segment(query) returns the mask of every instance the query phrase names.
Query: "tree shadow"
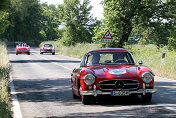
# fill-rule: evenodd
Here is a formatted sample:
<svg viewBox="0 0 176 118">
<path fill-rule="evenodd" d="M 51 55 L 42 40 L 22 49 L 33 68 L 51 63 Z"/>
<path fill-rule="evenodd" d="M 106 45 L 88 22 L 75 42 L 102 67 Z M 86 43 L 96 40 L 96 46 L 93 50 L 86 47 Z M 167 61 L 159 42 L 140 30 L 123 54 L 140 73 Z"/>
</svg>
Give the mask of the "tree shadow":
<svg viewBox="0 0 176 118">
<path fill-rule="evenodd" d="M 74 118 L 72 117 L 77 118 L 87 117 L 96 118 L 174 118 L 176 117 L 176 113 L 170 112 L 172 111 L 161 109 L 163 108 L 158 106 L 156 107 L 149 107 L 145 106 L 147 107 L 130 108 L 130 107 L 126 109 L 118 110 L 113 110 L 102 112 L 96 112 L 96 111 L 92 113 L 72 113 L 65 116 L 56 116 L 46 117 L 49 118 Z"/>
<path fill-rule="evenodd" d="M 53 63 L 51 62 L 60 63 L 80 63 L 80 61 L 66 60 L 11 60 L 10 63 Z"/>
<path fill-rule="evenodd" d="M 170 95 L 176 92 L 176 90 L 171 88 L 175 86 L 175 83 L 170 82 L 166 83 L 161 82 L 156 82 L 156 87 L 159 91 L 157 93 L 153 94 L 153 99 L 151 103 L 143 103 L 140 97 L 120 97 L 102 96 L 101 99 L 97 98 L 96 102 L 94 102 L 89 105 L 82 105 L 82 107 L 84 106 L 88 108 L 89 110 L 89 106 L 93 107 L 102 106 L 108 108 L 122 107 L 126 106 L 126 108 L 125 109 L 115 110 L 106 110 L 103 112 L 97 112 L 85 113 L 81 112 L 75 113 L 69 113 L 65 115 L 64 117 L 77 117 L 75 118 L 83 117 L 110 118 L 114 117 L 131 118 L 141 117 L 160 118 L 166 118 L 171 117 L 169 118 L 174 118 L 176 117 L 176 113 L 172 111 L 163 108 L 162 104 L 176 104 L 172 102 L 174 101 L 168 100 L 162 100 L 168 98 L 168 95 Z M 19 101 L 36 102 L 58 102 L 65 106 L 70 106 L 81 105 L 81 99 L 73 99 L 72 94 L 70 79 L 71 78 L 48 78 L 44 80 L 40 79 L 22 80 L 14 80 L 15 87 Z M 60 118 L 64 116 L 51 116 L 49 117 L 46 118 Z M 163 93 L 163 91 L 168 91 L 172 93 Z M 166 88 L 165 84 L 169 85 Z M 160 97 L 164 95 L 164 98 Z M 137 107 L 133 107 L 131 106 L 136 106 L 137 104 Z M 175 96 L 173 99 L 175 100 Z"/>
</svg>

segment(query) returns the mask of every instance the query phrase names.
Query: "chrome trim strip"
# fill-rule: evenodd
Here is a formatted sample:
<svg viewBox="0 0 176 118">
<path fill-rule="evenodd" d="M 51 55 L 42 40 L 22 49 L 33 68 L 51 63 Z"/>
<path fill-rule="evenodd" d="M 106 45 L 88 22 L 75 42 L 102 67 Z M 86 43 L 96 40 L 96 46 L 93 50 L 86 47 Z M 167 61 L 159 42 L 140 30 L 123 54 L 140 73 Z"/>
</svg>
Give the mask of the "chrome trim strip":
<svg viewBox="0 0 176 118">
<path fill-rule="evenodd" d="M 105 92 L 98 90 L 93 90 L 89 91 L 81 91 L 80 94 L 83 95 L 95 95 L 93 96 L 102 95 L 111 95 L 111 91 L 109 92 Z M 129 91 L 129 95 L 134 94 L 138 94 L 149 93 L 153 93 L 157 92 L 157 89 L 138 89 L 140 90 L 133 91 Z"/>
</svg>

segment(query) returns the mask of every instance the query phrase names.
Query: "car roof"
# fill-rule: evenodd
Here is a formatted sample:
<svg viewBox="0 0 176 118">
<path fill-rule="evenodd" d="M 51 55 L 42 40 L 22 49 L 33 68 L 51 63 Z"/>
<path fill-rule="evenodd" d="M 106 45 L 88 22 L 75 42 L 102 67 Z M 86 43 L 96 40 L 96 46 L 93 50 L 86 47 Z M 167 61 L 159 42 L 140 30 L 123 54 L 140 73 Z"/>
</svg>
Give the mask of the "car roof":
<svg viewBox="0 0 176 118">
<path fill-rule="evenodd" d="M 109 51 L 123 51 L 130 52 L 126 49 L 122 48 L 103 48 L 99 49 L 94 49 L 87 52 L 88 53 L 96 52 Z"/>
<path fill-rule="evenodd" d="M 51 44 L 47 44 L 49 43 L 45 44 L 42 45 L 53 45 Z"/>
</svg>

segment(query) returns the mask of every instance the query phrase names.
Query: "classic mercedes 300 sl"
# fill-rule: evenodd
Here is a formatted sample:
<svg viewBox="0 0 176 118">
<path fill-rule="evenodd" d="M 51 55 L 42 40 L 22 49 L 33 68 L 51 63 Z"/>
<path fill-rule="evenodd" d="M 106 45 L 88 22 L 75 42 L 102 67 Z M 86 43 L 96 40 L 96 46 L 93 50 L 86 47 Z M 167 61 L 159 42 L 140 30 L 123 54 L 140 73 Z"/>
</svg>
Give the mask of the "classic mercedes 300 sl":
<svg viewBox="0 0 176 118">
<path fill-rule="evenodd" d="M 127 50 L 122 48 L 105 48 L 103 49 L 96 49 L 88 51 L 84 56 L 81 62 L 80 66 L 74 69 L 71 74 L 71 80 L 72 86 L 73 98 L 81 98 L 83 104 L 88 104 L 92 101 L 91 100 L 98 96 L 106 95 L 113 96 L 124 96 L 141 95 L 142 100 L 145 102 L 151 102 L 152 97 L 152 93 L 154 93 L 157 91 L 154 87 L 154 74 L 151 70 L 151 69 L 147 67 L 142 65 L 142 61 L 139 61 L 139 65 L 136 65 L 136 64 L 131 53 Z"/>
<path fill-rule="evenodd" d="M 40 49 L 40 54 L 47 53 L 52 53 L 52 55 L 55 55 L 55 49 L 53 45 L 51 44 L 43 44 L 43 45 Z"/>
</svg>

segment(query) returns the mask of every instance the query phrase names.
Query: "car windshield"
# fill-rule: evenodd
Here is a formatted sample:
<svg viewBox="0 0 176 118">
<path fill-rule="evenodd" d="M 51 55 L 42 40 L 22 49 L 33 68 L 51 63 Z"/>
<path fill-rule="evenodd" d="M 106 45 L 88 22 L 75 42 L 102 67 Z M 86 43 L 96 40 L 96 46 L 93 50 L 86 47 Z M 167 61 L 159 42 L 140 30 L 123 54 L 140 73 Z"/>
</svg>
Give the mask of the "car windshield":
<svg viewBox="0 0 176 118">
<path fill-rule="evenodd" d="M 16 46 L 19 47 L 28 47 L 26 43 L 20 43 Z"/>
<path fill-rule="evenodd" d="M 50 44 L 45 44 L 44 47 L 54 47 Z"/>
<path fill-rule="evenodd" d="M 135 64 L 135 63 L 130 53 L 129 52 L 121 51 L 107 51 L 103 52 L 95 52 L 91 53 L 88 55 L 86 64 L 87 66 L 92 65 L 96 65 L 111 64 Z"/>
</svg>

